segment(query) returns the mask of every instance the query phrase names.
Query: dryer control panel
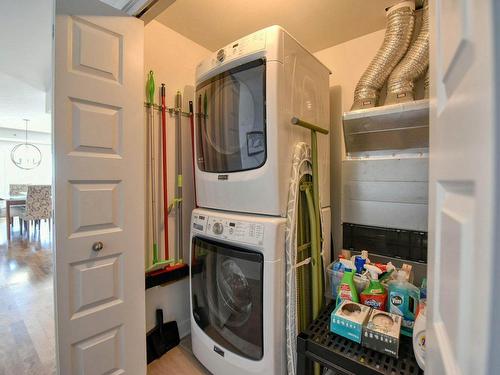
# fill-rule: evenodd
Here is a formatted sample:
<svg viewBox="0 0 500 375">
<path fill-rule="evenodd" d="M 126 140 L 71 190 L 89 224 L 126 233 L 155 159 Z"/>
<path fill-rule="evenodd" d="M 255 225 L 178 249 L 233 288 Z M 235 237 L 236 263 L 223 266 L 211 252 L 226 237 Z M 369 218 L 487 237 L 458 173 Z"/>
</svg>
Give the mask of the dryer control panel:
<svg viewBox="0 0 500 375">
<path fill-rule="evenodd" d="M 266 46 L 266 41 L 267 29 L 263 29 L 231 43 L 213 53 L 211 56 L 200 62 L 197 66 L 197 79 L 202 76 L 226 63 L 251 55 L 257 52 L 265 50 Z M 244 62 L 240 62 L 239 66 Z"/>
<path fill-rule="evenodd" d="M 244 243 L 259 246 L 263 246 L 264 234 L 264 225 L 260 223 L 250 222 L 238 220 L 233 220 L 220 217 L 194 214 L 193 217 L 192 228 L 194 232 L 203 233 L 209 236 L 235 242 Z"/>
</svg>

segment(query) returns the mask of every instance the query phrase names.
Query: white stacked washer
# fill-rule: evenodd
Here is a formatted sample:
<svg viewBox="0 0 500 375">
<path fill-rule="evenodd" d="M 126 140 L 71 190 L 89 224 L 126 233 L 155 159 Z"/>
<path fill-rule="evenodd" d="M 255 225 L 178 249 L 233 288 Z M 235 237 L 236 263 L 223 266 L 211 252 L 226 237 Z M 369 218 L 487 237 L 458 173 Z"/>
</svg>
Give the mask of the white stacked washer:
<svg viewBox="0 0 500 375">
<path fill-rule="evenodd" d="M 231 213 L 225 213 L 213 210 L 195 209 L 192 215 L 192 254 L 190 290 L 192 298 L 191 331 L 193 352 L 203 365 L 215 375 L 251 374 L 281 374 L 285 372 L 284 331 L 284 324 L 285 304 L 278 301 L 284 301 L 284 261 L 282 251 L 284 247 L 284 235 L 286 219 L 279 217 L 269 217 Z"/>
<path fill-rule="evenodd" d="M 285 229 L 293 150 L 299 141 L 310 143 L 310 132 L 290 123 L 293 116 L 329 129 L 329 70 L 279 26 L 272 26 L 231 43 L 200 63 L 197 67 L 195 109 L 196 115 L 196 187 L 199 209 L 193 210 L 191 228 L 191 323 L 193 352 L 203 365 L 216 375 L 285 374 Z M 324 238 L 329 243 L 330 234 L 329 217 L 330 196 L 329 187 L 329 140 L 327 136 L 318 136 L 321 205 L 324 218 Z"/>
</svg>

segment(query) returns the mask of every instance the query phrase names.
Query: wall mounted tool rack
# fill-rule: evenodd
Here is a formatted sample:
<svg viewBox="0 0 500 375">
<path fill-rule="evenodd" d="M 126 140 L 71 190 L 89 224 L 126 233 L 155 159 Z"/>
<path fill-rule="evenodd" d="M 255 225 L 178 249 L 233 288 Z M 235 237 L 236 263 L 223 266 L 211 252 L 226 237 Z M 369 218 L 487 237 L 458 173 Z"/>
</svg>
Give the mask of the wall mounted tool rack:
<svg viewBox="0 0 500 375">
<path fill-rule="evenodd" d="M 180 264 L 169 267 L 168 272 L 165 272 L 165 269 L 160 269 L 146 273 L 145 278 L 145 289 L 147 289 L 172 282 L 177 281 L 188 276 L 189 274 L 189 266 L 186 264 Z M 191 112 L 184 112 L 179 108 L 169 107 L 165 107 L 166 111 L 172 116 L 176 116 L 180 113 L 181 116 L 187 117 L 191 117 Z M 150 104 L 145 101 L 144 106 L 146 108 L 151 108 L 155 111 L 162 112 L 162 106 L 157 104 Z M 165 264 L 170 263 L 174 263 L 174 259 L 170 261 L 165 261 Z"/>
<path fill-rule="evenodd" d="M 145 276 L 145 290 L 156 286 L 165 284 L 171 282 L 177 281 L 189 275 L 189 267 L 179 267 L 172 270 L 168 272 L 161 272 L 164 270 L 159 270 L 155 272 L 154 271 L 150 273 Z"/>
<path fill-rule="evenodd" d="M 178 113 L 180 109 L 172 107 L 167 107 L 166 110 L 170 115 L 174 115 Z M 190 117 L 191 115 L 191 113 L 189 112 L 181 111 L 181 115 L 185 117 Z M 154 110 L 161 111 L 161 106 L 156 104 L 153 104 L 152 106 Z M 144 103 L 144 107 L 150 108 L 149 107 L 151 106 L 147 103 Z"/>
</svg>

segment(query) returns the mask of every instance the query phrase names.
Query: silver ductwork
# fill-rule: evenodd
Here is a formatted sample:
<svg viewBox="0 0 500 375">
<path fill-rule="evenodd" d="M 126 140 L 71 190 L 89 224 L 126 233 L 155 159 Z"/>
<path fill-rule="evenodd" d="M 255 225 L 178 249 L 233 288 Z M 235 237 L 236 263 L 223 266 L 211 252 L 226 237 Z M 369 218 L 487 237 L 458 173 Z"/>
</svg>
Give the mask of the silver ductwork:
<svg viewBox="0 0 500 375">
<path fill-rule="evenodd" d="M 411 45 L 406 54 L 390 75 L 387 86 L 387 93 L 386 104 L 391 104 L 410 101 L 414 101 L 414 83 L 416 79 L 420 77 L 428 70 L 429 62 L 429 9 L 428 0 L 424 0 L 423 5 L 422 23 L 419 34 Z"/>
<path fill-rule="evenodd" d="M 381 89 L 389 76 L 406 52 L 411 42 L 415 20 L 414 14 L 415 8 L 415 1 L 403 1 L 387 9 L 386 13 L 387 21 L 387 26 L 383 44 L 357 84 L 354 95 L 354 101 L 352 110 L 374 107 L 378 104 Z"/>
<path fill-rule="evenodd" d="M 424 98 L 428 99 L 429 97 L 430 83 L 429 70 L 428 68 L 425 75 L 424 84 Z"/>
</svg>

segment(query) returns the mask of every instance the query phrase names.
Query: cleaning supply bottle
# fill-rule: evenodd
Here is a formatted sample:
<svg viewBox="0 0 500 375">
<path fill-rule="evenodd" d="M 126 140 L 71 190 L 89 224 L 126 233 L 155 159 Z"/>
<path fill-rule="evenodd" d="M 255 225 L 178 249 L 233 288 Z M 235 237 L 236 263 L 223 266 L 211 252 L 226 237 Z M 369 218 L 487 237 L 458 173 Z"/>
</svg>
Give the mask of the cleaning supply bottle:
<svg viewBox="0 0 500 375">
<path fill-rule="evenodd" d="M 417 363 L 422 370 L 424 370 L 425 358 L 426 326 L 426 301 L 421 299 L 413 331 L 413 347 L 415 356 Z"/>
<path fill-rule="evenodd" d="M 427 297 L 427 279 L 425 278 L 423 278 L 420 288 L 420 299 L 426 299 Z"/>
<path fill-rule="evenodd" d="M 362 274 L 364 266 L 366 262 L 366 259 L 361 257 L 360 255 L 356 255 L 354 258 L 354 262 L 356 270 L 356 273 L 361 274 Z"/>
<path fill-rule="evenodd" d="M 367 250 L 363 250 L 360 255 L 356 255 L 350 259 L 355 261 L 354 262 L 356 269 L 356 273 L 361 274 L 363 273 L 364 266 L 366 263 L 370 263 L 370 261 L 368 258 L 368 252 Z"/>
<path fill-rule="evenodd" d="M 344 259 L 340 259 L 340 261 L 344 267 L 344 273 L 339 286 L 336 302 L 338 306 L 342 300 L 349 300 L 359 303 L 359 299 L 357 291 L 354 282 L 355 267 L 354 263 L 350 260 Z"/>
<path fill-rule="evenodd" d="M 344 266 L 340 260 L 342 259 L 346 259 L 341 255 L 338 256 L 338 261 L 333 263 L 333 270 L 336 271 L 343 272 L 344 270 Z"/>
<path fill-rule="evenodd" d="M 388 295 L 387 310 L 392 313 L 402 316 L 402 320 L 401 333 L 407 336 L 412 336 L 413 328 L 420 297 L 420 289 L 407 281 L 406 282 L 407 274 L 403 269 L 396 272 L 396 279 L 388 283 Z"/>
<path fill-rule="evenodd" d="M 387 302 L 387 292 L 378 279 L 379 275 L 383 272 L 381 269 L 373 265 L 369 264 L 365 264 L 364 268 L 370 273 L 371 277 L 368 287 L 363 290 L 360 296 L 361 302 L 363 304 L 378 310 L 385 311 Z"/>
</svg>

